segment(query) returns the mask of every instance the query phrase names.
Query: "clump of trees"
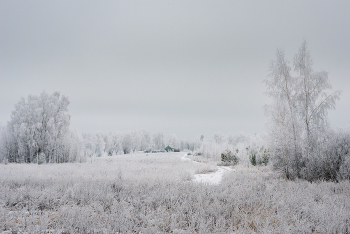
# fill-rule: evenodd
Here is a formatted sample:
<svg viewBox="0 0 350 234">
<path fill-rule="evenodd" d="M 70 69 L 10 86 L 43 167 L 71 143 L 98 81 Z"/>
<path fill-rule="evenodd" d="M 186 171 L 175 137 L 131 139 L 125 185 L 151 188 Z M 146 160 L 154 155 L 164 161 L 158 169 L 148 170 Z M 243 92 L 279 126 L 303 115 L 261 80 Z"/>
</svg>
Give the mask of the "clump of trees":
<svg viewBox="0 0 350 234">
<path fill-rule="evenodd" d="M 27 99 L 23 98 L 15 105 L 15 110 L 12 112 L 11 119 L 6 126 L 0 126 L 0 162 L 19 163 L 50 163 L 81 162 L 98 157 L 122 154 L 128 154 L 151 149 L 164 150 L 166 144 L 181 150 L 194 150 L 195 143 L 183 140 L 179 141 L 173 133 L 166 136 L 161 132 L 156 132 L 153 135 L 146 130 L 136 130 L 121 132 L 116 131 L 103 133 L 99 132 L 89 133 L 80 133 L 76 130 L 69 130 L 70 120 L 70 116 L 68 112 L 69 99 L 58 92 L 51 94 L 51 95 L 44 92 L 38 96 L 30 95 Z"/>
<path fill-rule="evenodd" d="M 266 166 L 268 164 L 270 157 L 270 153 L 267 147 L 266 140 L 267 137 L 266 134 L 259 134 L 249 135 L 245 133 L 241 132 L 234 134 L 223 135 L 221 132 L 216 132 L 213 136 L 211 140 L 206 140 L 202 137 L 196 141 L 197 148 L 197 152 L 196 154 L 209 159 L 217 161 L 222 165 L 235 165 L 239 163 L 237 162 L 247 165 L 259 166 L 262 165 Z"/>
<path fill-rule="evenodd" d="M 276 52 L 276 59 L 270 63 L 269 76 L 264 81 L 267 87 L 267 95 L 272 98 L 272 104 L 266 107 L 266 112 L 270 118 L 269 127 L 269 147 L 272 151 L 274 162 L 274 167 L 283 172 L 288 179 L 301 178 L 311 181 L 320 179 L 331 180 L 337 180 L 344 177 L 348 168 L 349 155 L 348 132 L 341 130 L 334 130 L 330 129 L 327 115 L 329 109 L 335 109 L 335 102 L 340 98 L 341 91 L 329 92 L 332 87 L 328 79 L 328 73 L 324 71 L 313 71 L 313 63 L 305 40 L 293 60 L 294 74 L 292 74 L 292 68 L 289 61 L 286 59 L 283 51 L 279 49 Z"/>
<path fill-rule="evenodd" d="M 165 150 L 165 146 L 168 145 L 181 150 L 188 150 L 193 151 L 195 145 L 191 142 L 177 139 L 176 135 L 172 134 L 165 136 L 163 132 L 156 132 L 152 134 L 146 130 L 142 129 L 140 130 L 135 130 L 120 132 L 121 131 L 101 132 L 97 132 L 83 133 L 82 136 L 84 144 L 84 153 L 85 157 L 89 158 L 93 157 L 110 156 L 115 155 L 136 153 L 140 151 L 148 152 L 154 150 Z"/>
<path fill-rule="evenodd" d="M 221 153 L 221 165 L 225 165 L 226 166 L 230 165 L 234 165 L 238 164 L 239 160 L 238 156 L 235 154 L 238 153 L 238 149 L 237 148 L 236 153 L 234 152 L 229 151 L 231 150 L 227 150 Z"/>
<path fill-rule="evenodd" d="M 204 157 L 226 164 L 232 165 L 237 164 L 239 160 L 243 163 L 249 162 L 249 154 L 256 151 L 258 166 L 262 155 L 259 149 L 265 148 L 264 135 L 259 135 L 250 136 L 244 133 L 232 134 L 225 136 L 219 132 L 215 133 L 212 140 L 204 140 L 204 135 L 200 136 L 194 141 L 178 140 L 175 134 L 166 135 L 162 132 L 156 132 L 152 134 L 146 130 L 134 130 L 121 132 L 117 131 L 105 132 L 86 132 L 81 134 L 76 130 L 69 130 L 70 120 L 70 116 L 68 112 L 68 107 L 69 103 L 68 98 L 57 92 L 50 95 L 44 92 L 38 96 L 31 95 L 26 99 L 23 98 L 16 104 L 10 120 L 6 126 L 0 126 L 0 162 L 19 163 L 53 163 L 76 162 L 83 162 L 92 160 L 97 157 L 136 153 L 139 151 L 149 152 L 152 150 L 164 150 L 166 145 L 185 151 L 195 151 Z M 249 146 L 250 152 L 244 150 L 244 149 Z"/>
<path fill-rule="evenodd" d="M 69 102 L 67 97 L 61 96 L 58 91 L 50 95 L 44 92 L 38 96 L 31 95 L 26 99 L 22 98 L 15 106 L 15 110 L 12 112 L 11 119 L 1 132 L 0 151 L 1 156 L 5 161 L 19 163 L 23 162 L 27 163 L 36 162 L 38 163 L 43 162 L 68 162 L 81 160 L 81 144 L 82 140 L 76 132 L 69 130 L 70 116 L 67 109 Z"/>
<path fill-rule="evenodd" d="M 260 165 L 268 166 L 267 165 L 270 159 L 270 154 L 268 149 L 263 146 L 258 147 L 254 147 L 249 146 L 246 149 L 247 153 L 249 157 L 249 161 L 253 166 Z M 254 146 L 254 144 L 252 145 Z"/>
</svg>

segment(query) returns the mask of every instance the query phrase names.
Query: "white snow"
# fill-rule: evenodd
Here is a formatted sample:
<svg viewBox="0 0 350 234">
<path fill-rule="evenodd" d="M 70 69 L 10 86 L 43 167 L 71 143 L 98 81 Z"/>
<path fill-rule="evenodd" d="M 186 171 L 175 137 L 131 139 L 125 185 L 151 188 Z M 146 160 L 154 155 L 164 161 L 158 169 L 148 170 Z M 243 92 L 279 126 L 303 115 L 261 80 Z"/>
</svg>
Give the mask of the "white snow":
<svg viewBox="0 0 350 234">
<path fill-rule="evenodd" d="M 204 183 L 213 185 L 218 184 L 220 183 L 225 172 L 232 171 L 233 169 L 227 166 L 218 166 L 218 170 L 212 173 L 200 174 L 195 174 L 194 177 L 193 182 Z M 192 159 L 187 158 L 187 154 L 186 154 L 180 159 L 183 161 L 191 161 L 194 163 L 199 163 L 201 162 L 197 162 L 190 160 Z"/>
<path fill-rule="evenodd" d="M 185 155 L 181 157 L 181 161 L 193 161 L 191 159 L 187 158 L 187 154 L 188 153 L 184 154 Z"/>
<path fill-rule="evenodd" d="M 203 174 L 198 174 L 194 175 L 194 177 L 193 182 L 197 182 L 211 184 L 219 184 L 221 181 L 224 173 L 234 170 L 232 168 L 225 166 L 218 166 L 218 170 L 217 171 L 213 173 Z"/>
</svg>

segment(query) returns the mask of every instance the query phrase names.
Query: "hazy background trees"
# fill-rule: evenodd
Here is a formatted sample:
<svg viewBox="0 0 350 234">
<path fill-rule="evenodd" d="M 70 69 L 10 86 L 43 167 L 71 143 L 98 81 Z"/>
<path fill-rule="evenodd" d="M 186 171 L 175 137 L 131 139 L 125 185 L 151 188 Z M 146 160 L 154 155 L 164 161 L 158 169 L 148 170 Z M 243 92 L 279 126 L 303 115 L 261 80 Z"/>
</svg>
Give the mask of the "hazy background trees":
<svg viewBox="0 0 350 234">
<path fill-rule="evenodd" d="M 326 174 L 322 173 L 320 168 L 327 168 L 332 160 L 324 160 L 325 157 L 333 157 L 325 152 L 324 145 L 328 145 L 331 141 L 330 136 L 337 136 L 334 132 L 330 135 L 331 130 L 329 126 L 327 115 L 329 109 L 335 109 L 335 102 L 339 99 L 341 92 L 337 91 L 329 93 L 332 87 L 329 82 L 327 72 L 323 71 L 318 72 L 314 71 L 312 67 L 313 63 L 305 40 L 300 47 L 298 52 L 294 57 L 293 63 L 296 76 L 291 75 L 292 69 L 290 63 L 285 57 L 283 51 L 279 49 L 276 52 L 276 60 L 272 61 L 270 65 L 270 73 L 267 79 L 264 81 L 267 87 L 267 93 L 272 99 L 272 104 L 266 106 L 266 111 L 270 118 L 269 127 L 269 143 L 274 156 L 274 163 L 275 167 L 283 171 L 287 178 L 304 178 L 309 180 L 320 179 L 336 179 L 335 175 L 341 167 L 333 168 L 334 172 Z"/>
<path fill-rule="evenodd" d="M 161 132 L 157 132 L 153 134 L 153 145 L 155 149 L 160 150 L 165 148 L 164 138 L 164 134 Z"/>
<path fill-rule="evenodd" d="M 95 157 L 101 157 L 112 156 L 122 154 L 131 154 L 145 151 L 156 150 L 163 150 L 168 145 L 174 148 L 200 155 L 202 155 L 208 159 L 220 161 L 220 155 L 224 152 L 233 151 L 236 156 L 242 158 L 241 162 L 247 162 L 249 165 L 249 154 L 253 152 L 259 152 L 260 147 L 264 148 L 264 142 L 256 139 L 261 139 L 261 135 L 253 137 L 243 133 L 225 135 L 220 132 L 215 133 L 211 138 L 206 138 L 202 135 L 198 136 L 195 141 L 179 140 L 176 135 L 171 133 L 166 135 L 162 132 L 156 132 L 152 134 L 144 129 L 139 130 L 100 132 L 91 132 L 79 133 L 78 130 L 69 130 L 69 122 L 70 118 L 67 107 L 69 103 L 67 98 L 57 93 L 50 95 L 43 93 L 39 96 L 29 96 L 27 100 L 23 99 L 18 103 L 9 123 L 5 126 L 0 126 L 0 159 L 5 162 L 50 163 L 75 162 L 93 161 Z"/>
<path fill-rule="evenodd" d="M 174 134 L 169 134 L 166 140 L 166 145 L 168 145 L 174 148 L 178 149 L 179 147 L 178 141 L 176 135 Z"/>
<path fill-rule="evenodd" d="M 11 119 L 6 126 L 0 125 L 0 161 L 14 163 L 52 163 L 75 162 L 81 162 L 98 157 L 109 156 L 121 154 L 129 154 L 152 149 L 159 150 L 164 150 L 166 144 L 171 146 L 177 148 L 181 145 L 181 150 L 194 150 L 195 146 L 193 142 L 182 140 L 180 145 L 175 133 L 165 136 L 163 132 L 157 132 L 153 134 L 144 129 L 121 132 L 117 131 L 107 132 L 93 132 L 79 133 L 77 129 L 69 130 L 70 120 L 70 116 L 68 112 L 68 107 L 69 103 L 68 98 L 57 92 L 50 95 L 44 92 L 37 96 L 31 95 L 26 98 L 22 98 L 15 106 L 15 110 L 12 112 Z"/>
</svg>

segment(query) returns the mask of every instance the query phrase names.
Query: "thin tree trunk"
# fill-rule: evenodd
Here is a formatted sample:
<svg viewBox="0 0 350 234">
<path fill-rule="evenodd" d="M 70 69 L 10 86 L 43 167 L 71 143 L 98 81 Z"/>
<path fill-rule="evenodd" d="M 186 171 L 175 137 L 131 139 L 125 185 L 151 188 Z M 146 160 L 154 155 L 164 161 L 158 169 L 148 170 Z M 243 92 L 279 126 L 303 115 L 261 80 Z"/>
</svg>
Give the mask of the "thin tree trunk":
<svg viewBox="0 0 350 234">
<path fill-rule="evenodd" d="M 293 109 L 292 102 L 289 91 L 287 78 L 285 75 L 285 80 L 286 92 L 288 101 L 288 105 L 290 110 L 291 119 L 292 123 L 293 134 L 294 150 L 294 159 L 296 160 L 297 168 L 297 175 L 299 178 L 299 163 L 297 157 L 297 144 L 296 137 L 295 120 L 294 111 Z"/>
</svg>

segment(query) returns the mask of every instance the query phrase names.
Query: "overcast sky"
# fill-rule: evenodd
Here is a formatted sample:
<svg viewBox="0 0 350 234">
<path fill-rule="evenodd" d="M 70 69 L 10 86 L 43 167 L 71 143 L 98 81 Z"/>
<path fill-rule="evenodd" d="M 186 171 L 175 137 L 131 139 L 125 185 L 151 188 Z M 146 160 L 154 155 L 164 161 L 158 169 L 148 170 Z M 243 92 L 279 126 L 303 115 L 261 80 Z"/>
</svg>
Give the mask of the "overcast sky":
<svg viewBox="0 0 350 234">
<path fill-rule="evenodd" d="M 215 132 L 232 133 L 241 131 L 249 133 L 267 132 L 263 106 L 270 101 L 264 94 L 265 86 L 262 82 L 268 74 L 269 62 L 275 58 L 276 48 L 283 48 L 287 57 L 291 61 L 303 40 L 307 40 L 316 71 L 324 70 L 329 72 L 329 78 L 334 90 L 341 89 L 343 93 L 336 110 L 329 113 L 332 126 L 347 127 L 350 123 L 350 1 L 192 1 L 186 0 L 160 1 L 25 1 L 1 0 L 0 5 L 0 123 L 6 124 L 16 103 L 30 94 L 37 95 L 44 91 L 51 94 L 56 90 L 70 99 L 71 126 L 81 132 L 147 129 L 151 132 L 175 133 L 180 139 L 194 140 L 199 134 L 210 139 Z"/>
</svg>

